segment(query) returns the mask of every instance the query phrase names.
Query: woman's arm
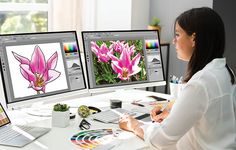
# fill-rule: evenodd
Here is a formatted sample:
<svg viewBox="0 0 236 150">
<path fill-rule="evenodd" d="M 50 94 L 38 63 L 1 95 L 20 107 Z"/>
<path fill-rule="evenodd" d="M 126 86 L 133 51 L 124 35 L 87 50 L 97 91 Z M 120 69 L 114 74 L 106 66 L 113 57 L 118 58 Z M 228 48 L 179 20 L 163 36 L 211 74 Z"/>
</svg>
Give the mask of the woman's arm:
<svg viewBox="0 0 236 150">
<path fill-rule="evenodd" d="M 159 123 L 154 123 L 151 125 L 146 125 L 142 126 L 144 134 L 144 139 L 150 146 L 151 147 L 158 148 L 162 148 L 168 146 L 173 146 L 172 148 L 174 147 L 180 138 L 184 135 L 193 127 L 195 123 L 201 119 L 205 112 L 208 106 L 208 99 L 207 92 L 203 85 L 198 81 L 194 82 L 193 81 L 187 85 L 186 86 L 182 91 L 180 95 L 173 106 L 172 107 L 171 111 L 168 116 L 163 122 Z"/>
<path fill-rule="evenodd" d="M 133 133 L 142 139 L 143 139 L 143 134 L 144 136 L 143 129 L 140 127 L 144 124 L 140 122 L 136 119 L 131 116 L 130 116 L 126 114 L 127 115 L 123 115 L 119 121 L 119 126 L 121 129 L 125 129 L 124 130 L 133 132 Z"/>
<path fill-rule="evenodd" d="M 164 106 L 163 105 L 165 104 L 161 104 L 156 106 L 151 110 L 150 115 L 152 120 L 156 122 L 160 122 L 159 123 L 163 121 L 169 114 L 171 110 L 174 103 L 174 101 L 170 101 L 172 102 L 168 102 L 166 107 L 162 112 L 162 110 Z"/>
</svg>

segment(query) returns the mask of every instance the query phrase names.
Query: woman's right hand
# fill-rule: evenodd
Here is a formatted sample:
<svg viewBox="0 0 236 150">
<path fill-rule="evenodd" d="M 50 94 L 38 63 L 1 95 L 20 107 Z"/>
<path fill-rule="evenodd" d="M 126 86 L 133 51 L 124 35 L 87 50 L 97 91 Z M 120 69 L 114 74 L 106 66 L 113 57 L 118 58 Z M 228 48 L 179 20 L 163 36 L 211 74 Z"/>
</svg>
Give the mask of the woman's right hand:
<svg viewBox="0 0 236 150">
<path fill-rule="evenodd" d="M 168 115 L 169 113 L 170 112 L 165 109 L 162 111 L 161 112 L 161 107 L 159 106 L 157 106 L 153 108 L 150 113 L 151 119 L 156 122 L 160 122 L 158 123 L 162 122 Z"/>
</svg>

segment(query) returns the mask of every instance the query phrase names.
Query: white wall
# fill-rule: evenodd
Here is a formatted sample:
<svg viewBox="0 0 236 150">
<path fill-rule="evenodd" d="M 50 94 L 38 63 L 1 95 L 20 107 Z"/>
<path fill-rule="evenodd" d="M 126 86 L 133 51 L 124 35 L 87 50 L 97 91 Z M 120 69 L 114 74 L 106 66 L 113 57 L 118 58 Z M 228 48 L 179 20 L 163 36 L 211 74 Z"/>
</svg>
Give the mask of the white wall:
<svg viewBox="0 0 236 150">
<path fill-rule="evenodd" d="M 149 24 L 150 2 L 150 0 L 133 0 L 132 3 L 132 8 L 131 25 L 131 29 L 135 30 L 136 29 L 147 29 L 147 25 Z"/>
<path fill-rule="evenodd" d="M 80 31 L 81 29 L 81 19 L 82 15 L 81 12 L 82 4 L 82 0 L 69 0 L 69 2 L 64 0 L 51 0 L 52 6 L 50 13 L 51 12 L 50 16 L 52 20 L 51 21 L 52 26 L 51 27 L 50 31 L 54 31 L 71 30 L 75 30 Z"/>
<path fill-rule="evenodd" d="M 83 25 L 82 29 L 85 30 L 120 30 L 141 29 L 146 29 L 146 27 L 149 21 L 149 8 L 150 4 L 149 1 L 151 0 L 88 0 L 84 0 L 83 3 Z"/>
<path fill-rule="evenodd" d="M 97 11 L 95 16 L 96 18 L 96 24 L 95 28 L 98 30 L 104 30 L 123 29 L 130 29 L 131 25 L 131 0 L 99 0 L 101 1 L 97 2 Z"/>
<path fill-rule="evenodd" d="M 162 27 L 161 35 L 163 40 L 168 41 L 171 43 L 170 55 L 169 74 L 173 74 L 179 76 L 183 75 L 185 71 L 186 66 L 186 62 L 183 62 L 177 59 L 175 49 L 172 44 L 172 40 L 174 31 L 173 29 L 175 18 L 183 12 L 189 9 L 197 7 L 201 7 L 205 6 L 210 7 L 212 8 L 213 4 L 213 0 L 177 0 L 179 1 L 173 0 L 151 0 L 150 3 L 150 21 L 153 16 L 160 18 Z"/>
</svg>

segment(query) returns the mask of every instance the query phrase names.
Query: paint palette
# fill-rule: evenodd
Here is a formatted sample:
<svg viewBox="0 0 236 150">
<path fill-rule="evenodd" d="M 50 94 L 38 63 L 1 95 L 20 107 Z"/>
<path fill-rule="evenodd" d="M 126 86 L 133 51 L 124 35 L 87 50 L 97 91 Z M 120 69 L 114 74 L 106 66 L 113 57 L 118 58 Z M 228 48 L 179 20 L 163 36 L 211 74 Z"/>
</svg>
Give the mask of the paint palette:
<svg viewBox="0 0 236 150">
<path fill-rule="evenodd" d="M 95 130 L 87 130 L 81 131 L 78 133 L 72 136 L 71 139 L 72 143 L 73 143 L 78 146 L 82 149 L 92 149 L 96 150 L 103 149 L 110 149 L 115 146 L 115 142 L 114 142 L 117 135 L 118 134 L 120 133 L 116 132 L 115 132 L 111 129 L 97 129 Z"/>
</svg>

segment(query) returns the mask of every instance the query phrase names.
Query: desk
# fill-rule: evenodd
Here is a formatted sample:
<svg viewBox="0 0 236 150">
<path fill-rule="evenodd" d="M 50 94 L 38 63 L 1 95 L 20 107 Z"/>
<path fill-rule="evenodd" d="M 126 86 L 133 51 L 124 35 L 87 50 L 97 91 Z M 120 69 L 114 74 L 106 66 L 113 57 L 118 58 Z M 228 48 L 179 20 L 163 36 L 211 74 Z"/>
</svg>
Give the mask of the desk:
<svg viewBox="0 0 236 150">
<path fill-rule="evenodd" d="M 43 117 L 31 116 L 27 114 L 21 110 L 14 111 L 8 111 L 8 114 L 13 124 L 27 124 L 37 126 L 46 127 L 50 127 L 51 131 L 45 135 L 41 137 L 32 143 L 22 148 L 22 150 L 42 150 L 46 149 L 51 150 L 59 150 L 63 149 L 68 150 L 78 150 L 79 148 L 70 141 L 70 138 L 81 130 L 78 127 L 78 126 L 81 119 L 77 114 L 76 118 L 70 121 L 70 125 L 68 127 L 64 128 L 51 127 L 51 117 Z M 87 97 L 70 100 L 61 103 L 66 103 L 71 106 L 75 106 L 86 105 L 94 106 L 102 108 L 108 107 L 110 104 L 110 99 L 120 99 L 123 101 L 122 106 L 126 109 L 131 109 L 131 101 L 139 99 L 148 100 L 146 96 L 153 95 L 165 98 L 170 98 L 170 96 L 165 94 L 151 92 L 147 91 L 139 90 L 126 90 L 124 91 L 109 93 Z M 133 133 L 122 131 L 118 138 L 117 137 L 118 143 L 112 150 L 131 150 L 130 145 L 132 145 L 132 150 L 139 149 L 145 149 L 147 146 L 144 141 L 137 137 Z M 119 128 L 117 124 L 106 124 L 94 121 L 87 119 L 92 124 L 91 129 L 112 128 L 114 129 Z M 4 146 L 0 146 L 0 150 L 15 150 L 18 148 Z M 77 108 L 71 108 L 71 112 L 76 112 Z M 132 107 L 140 107 L 136 106 L 132 105 Z"/>
</svg>

